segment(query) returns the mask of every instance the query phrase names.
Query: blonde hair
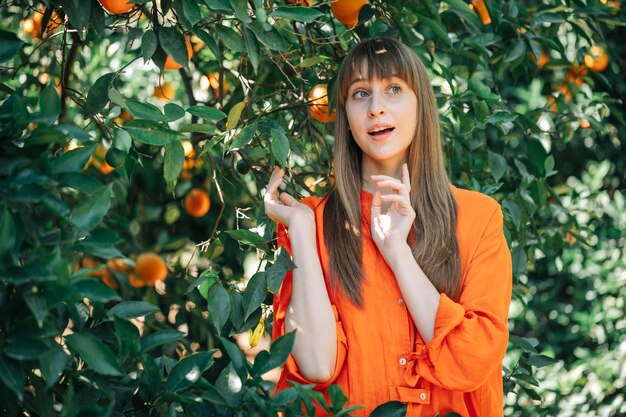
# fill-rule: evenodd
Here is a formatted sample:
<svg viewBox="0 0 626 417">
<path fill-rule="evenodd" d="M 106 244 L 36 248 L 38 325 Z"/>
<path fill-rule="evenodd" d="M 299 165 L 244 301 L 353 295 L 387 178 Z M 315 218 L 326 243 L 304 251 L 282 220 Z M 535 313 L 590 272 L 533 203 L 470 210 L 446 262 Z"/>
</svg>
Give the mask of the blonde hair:
<svg viewBox="0 0 626 417">
<path fill-rule="evenodd" d="M 418 107 L 416 132 L 408 153 L 408 163 L 411 184 L 410 201 L 417 215 L 408 239 L 415 259 L 436 289 L 457 301 L 461 290 L 461 273 L 459 249 L 456 237 L 456 203 L 450 187 L 441 144 L 438 109 L 434 93 L 424 65 L 412 50 L 400 42 L 389 39 L 375 39 L 362 42 L 348 53 L 341 65 L 336 82 L 337 115 L 335 125 L 335 148 L 334 159 L 335 187 L 328 193 L 324 216 L 324 239 L 329 252 L 331 283 L 334 290 L 338 283 L 346 295 L 357 305 L 361 305 L 362 254 L 361 227 L 361 208 L 359 204 L 361 189 L 361 151 L 350 133 L 345 107 L 349 86 L 353 76 L 366 68 L 368 73 L 360 75 L 369 79 L 385 79 L 395 75 L 402 79 L 416 94 Z"/>
</svg>

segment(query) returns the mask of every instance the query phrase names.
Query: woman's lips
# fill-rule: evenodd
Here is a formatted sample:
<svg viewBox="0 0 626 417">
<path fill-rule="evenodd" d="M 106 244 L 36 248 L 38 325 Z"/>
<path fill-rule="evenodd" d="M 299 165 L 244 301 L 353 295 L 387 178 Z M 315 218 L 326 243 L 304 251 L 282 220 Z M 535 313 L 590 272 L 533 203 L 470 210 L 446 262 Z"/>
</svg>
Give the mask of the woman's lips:
<svg viewBox="0 0 626 417">
<path fill-rule="evenodd" d="M 391 127 L 390 127 L 380 130 L 379 130 L 372 132 L 368 132 L 368 136 L 369 135 L 377 139 L 382 139 L 388 136 L 389 134 L 395 130 L 395 128 Z"/>
</svg>

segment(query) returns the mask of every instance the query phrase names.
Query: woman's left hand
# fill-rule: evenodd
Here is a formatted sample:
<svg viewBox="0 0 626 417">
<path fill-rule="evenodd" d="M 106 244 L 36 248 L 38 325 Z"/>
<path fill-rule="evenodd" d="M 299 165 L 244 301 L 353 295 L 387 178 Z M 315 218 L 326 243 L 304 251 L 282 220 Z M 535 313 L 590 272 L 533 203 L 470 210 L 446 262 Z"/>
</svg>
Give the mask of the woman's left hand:
<svg viewBox="0 0 626 417">
<path fill-rule="evenodd" d="M 416 214 L 411 204 L 409 194 L 411 189 L 408 168 L 406 162 L 402 168 L 402 180 L 383 175 L 372 175 L 371 178 L 379 188 L 387 188 L 392 190 L 392 194 L 383 194 L 379 191 L 376 191 L 373 197 L 371 215 L 371 230 L 372 238 L 385 258 L 386 253 L 390 253 L 402 245 L 406 245 L 408 235 L 412 227 Z M 382 208 L 383 202 L 391 203 L 383 213 Z"/>
</svg>

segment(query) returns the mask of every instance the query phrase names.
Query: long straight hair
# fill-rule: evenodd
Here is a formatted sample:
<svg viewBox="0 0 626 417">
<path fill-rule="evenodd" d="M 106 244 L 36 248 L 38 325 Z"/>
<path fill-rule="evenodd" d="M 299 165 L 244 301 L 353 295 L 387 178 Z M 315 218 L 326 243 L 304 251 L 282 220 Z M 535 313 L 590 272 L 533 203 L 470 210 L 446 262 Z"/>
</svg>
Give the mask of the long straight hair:
<svg viewBox="0 0 626 417">
<path fill-rule="evenodd" d="M 428 278 L 439 292 L 457 301 L 461 291 L 461 273 L 459 249 L 456 237 L 457 209 L 446 170 L 441 142 L 438 110 L 434 93 L 424 65 L 412 50 L 400 42 L 389 39 L 374 39 L 362 42 L 351 50 L 344 59 L 339 71 L 336 84 L 337 114 L 335 125 L 335 144 L 334 161 L 335 187 L 328 193 L 324 214 L 324 238 L 329 254 L 331 285 L 335 290 L 338 283 L 346 295 L 358 306 L 362 305 L 361 282 L 363 278 L 361 225 L 362 219 L 360 200 L 362 174 L 361 169 L 362 152 L 351 135 L 345 108 L 350 82 L 357 73 L 368 79 L 387 79 L 398 75 L 417 95 L 416 131 L 408 151 L 408 164 L 411 184 L 410 199 L 416 217 L 408 239 L 414 257 Z M 368 74 L 360 74 L 366 67 Z"/>
</svg>

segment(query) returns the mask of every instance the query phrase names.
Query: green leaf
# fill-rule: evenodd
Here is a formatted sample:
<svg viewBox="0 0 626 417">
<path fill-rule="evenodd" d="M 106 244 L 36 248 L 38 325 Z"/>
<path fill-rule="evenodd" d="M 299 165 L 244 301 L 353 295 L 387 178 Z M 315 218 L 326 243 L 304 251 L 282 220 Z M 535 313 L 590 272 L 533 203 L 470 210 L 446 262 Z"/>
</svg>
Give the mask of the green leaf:
<svg viewBox="0 0 626 417">
<path fill-rule="evenodd" d="M 293 263 L 289 254 L 285 248 L 281 247 L 275 254 L 275 263 L 265 271 L 266 275 L 268 290 L 275 294 L 277 294 L 287 272 L 295 268 L 295 264 Z"/>
<path fill-rule="evenodd" d="M 166 54 L 179 64 L 186 68 L 188 67 L 188 57 L 187 48 L 185 43 L 185 39 L 182 34 L 172 27 L 162 27 L 159 32 L 159 38 L 160 44 Z"/>
<path fill-rule="evenodd" d="M 242 352 L 237 345 L 232 342 L 224 337 L 218 336 L 219 339 L 222 345 L 223 350 L 228 356 L 231 360 L 231 363 L 235 371 L 241 380 L 242 381 L 246 381 L 248 378 L 248 373 L 246 369 L 245 363 L 246 361 L 244 357 Z"/>
<path fill-rule="evenodd" d="M 214 361 L 213 360 L 214 351 L 210 351 L 206 352 L 197 352 L 178 361 L 169 374 L 167 379 L 165 388 L 169 391 L 175 392 L 183 390 L 191 386 L 200 379 L 203 373 L 211 367 Z"/>
<path fill-rule="evenodd" d="M 213 134 L 218 130 L 215 125 L 211 124 L 205 124 L 191 123 L 189 124 L 185 124 L 180 126 L 178 130 L 182 133 L 198 133 Z"/>
<path fill-rule="evenodd" d="M 279 6 L 268 16 L 276 18 L 282 18 L 309 23 L 313 22 L 324 14 L 314 9 L 307 7 L 295 7 Z"/>
<path fill-rule="evenodd" d="M 72 290 L 81 296 L 87 298 L 93 302 L 101 302 L 103 303 L 111 301 L 117 301 L 121 299 L 118 293 L 98 279 L 83 279 L 72 284 Z"/>
<path fill-rule="evenodd" d="M 142 37 L 141 44 L 141 52 L 144 59 L 144 63 L 145 63 L 152 58 L 157 49 L 158 41 L 156 35 L 152 29 L 147 29 L 144 33 Z"/>
<path fill-rule="evenodd" d="M 114 317 L 116 316 L 124 319 L 128 319 L 140 317 L 147 315 L 159 310 L 157 306 L 144 301 L 125 301 L 118 304 L 109 310 L 107 314 L 110 317 Z"/>
<path fill-rule="evenodd" d="M 247 145 L 251 141 L 255 134 L 257 130 L 257 123 L 251 123 L 239 131 L 232 142 L 231 141 L 230 150 L 234 150 L 239 149 Z"/>
<path fill-rule="evenodd" d="M 41 355 L 47 351 L 48 347 L 44 342 L 36 338 L 25 336 L 17 336 L 19 337 L 5 339 L 5 343 L 3 347 L 3 353 L 7 356 L 20 361 L 30 361 L 38 359 Z"/>
<path fill-rule="evenodd" d="M 29 308 L 35 317 L 37 321 L 39 327 L 42 328 L 49 309 L 49 307 L 45 296 L 39 292 L 29 292 L 24 294 L 23 298 Z"/>
<path fill-rule="evenodd" d="M 0 263 L 13 264 L 13 253 L 15 249 L 16 239 L 16 231 L 13 218 L 8 209 L 7 205 L 5 203 L 2 215 L 0 218 Z"/>
<path fill-rule="evenodd" d="M 447 46 L 451 48 L 452 44 L 445 29 L 441 24 L 434 20 L 428 18 L 424 16 L 419 16 L 419 21 L 424 23 L 432 30 L 436 37 L 444 42 Z"/>
<path fill-rule="evenodd" d="M 468 87 L 471 91 L 475 92 L 477 96 L 489 102 L 497 101 L 498 97 L 492 93 L 491 88 L 485 84 L 476 76 L 472 76 L 469 81 Z"/>
<path fill-rule="evenodd" d="M 176 180 L 183 168 L 185 158 L 184 155 L 184 150 L 181 141 L 174 141 L 165 145 L 164 166 L 164 178 L 166 182 L 172 182 Z"/>
<path fill-rule="evenodd" d="M 348 398 L 343 392 L 339 386 L 333 384 L 328 388 L 328 392 L 333 408 L 338 409 L 343 408 L 348 400 Z"/>
<path fill-rule="evenodd" d="M 196 105 L 189 107 L 186 111 L 191 114 L 203 119 L 209 122 L 215 123 L 222 120 L 227 117 L 226 114 L 216 108 Z"/>
<path fill-rule="evenodd" d="M 83 333 L 73 333 L 65 338 L 70 349 L 78 353 L 88 366 L 98 373 L 111 376 L 122 376 L 124 372 L 113 352 L 110 348 L 91 334 L 82 332 Z"/>
<path fill-rule="evenodd" d="M 165 116 L 159 108 L 151 104 L 132 100 L 128 100 L 126 103 L 128 109 L 135 118 L 141 119 L 145 119 L 157 122 L 165 122 L 169 121 L 169 117 Z"/>
<path fill-rule="evenodd" d="M 25 43 L 18 38 L 14 33 L 2 30 L 0 30 L 0 63 L 7 61 L 17 54 L 21 50 Z"/>
<path fill-rule="evenodd" d="M 96 146 L 92 145 L 78 148 L 65 152 L 51 162 L 50 167 L 51 174 L 55 176 L 66 173 L 79 173 L 84 169 Z"/>
<path fill-rule="evenodd" d="M 185 116 L 185 110 L 181 107 L 178 105 L 174 103 L 167 103 L 164 107 L 164 111 L 167 118 L 169 122 L 175 121 Z"/>
<path fill-rule="evenodd" d="M 112 183 L 102 187 L 92 195 L 82 202 L 77 205 L 72 211 L 70 218 L 71 223 L 76 227 L 78 233 L 82 234 L 91 230 L 97 226 L 108 212 L 111 198 Z"/>
<path fill-rule="evenodd" d="M 250 29 L 254 34 L 257 40 L 272 50 L 280 52 L 286 52 L 288 49 L 288 45 L 286 41 L 273 26 L 269 31 L 265 31 L 263 27 L 256 22 L 246 24 L 246 28 Z"/>
<path fill-rule="evenodd" d="M 375 408 L 370 415 L 370 417 L 405 417 L 407 410 L 407 405 L 402 403 L 398 401 L 391 401 L 380 405 Z"/>
<path fill-rule="evenodd" d="M 228 114 L 227 125 L 228 129 L 234 129 L 237 125 L 240 119 L 242 113 L 246 106 L 245 100 L 235 104 L 231 109 Z"/>
<path fill-rule="evenodd" d="M 477 29 L 482 27 L 482 24 L 480 20 L 475 11 L 473 11 L 465 1 L 461 0 L 443 0 L 451 6 L 450 10 L 456 14 L 473 27 L 473 29 Z"/>
<path fill-rule="evenodd" d="M 63 132 L 56 126 L 39 125 L 32 133 L 25 144 L 25 146 L 30 146 L 46 144 L 60 143 L 65 144 L 67 141 L 67 135 Z"/>
<path fill-rule="evenodd" d="M 141 345 L 143 351 L 147 351 L 153 348 L 161 345 L 175 342 L 185 337 L 184 333 L 174 330 L 162 330 L 151 334 L 141 339 Z"/>
<path fill-rule="evenodd" d="M 251 18 L 248 15 L 248 7 L 247 0 L 229 0 L 232 8 L 233 9 L 238 20 L 245 23 L 251 22 Z"/>
<path fill-rule="evenodd" d="M 260 46 L 254 33 L 248 28 L 244 28 L 244 32 L 245 46 L 244 52 L 247 52 L 249 60 L 253 67 L 255 75 L 257 74 L 260 62 Z"/>
<path fill-rule="evenodd" d="M 140 336 L 138 328 L 134 324 L 127 320 L 118 317 L 114 317 L 115 334 L 117 339 L 118 347 L 118 354 L 122 357 L 129 355 L 134 357 L 140 353 L 141 349 Z"/>
<path fill-rule="evenodd" d="M 60 0 L 61 5 L 63 6 L 63 10 L 66 14 L 69 20 L 72 25 L 78 32 L 80 34 L 86 26 L 91 12 L 91 7 L 81 4 L 77 1 L 71 0 Z"/>
<path fill-rule="evenodd" d="M 537 368 L 541 368 L 547 366 L 552 365 L 558 362 L 557 360 L 544 355 L 536 354 L 538 355 L 531 355 L 528 359 L 524 360 L 524 364 L 530 365 Z"/>
<path fill-rule="evenodd" d="M 59 379 L 69 359 L 69 357 L 61 347 L 57 345 L 53 345 L 40 357 L 40 367 L 43 377 L 46 382 L 46 389 L 49 389 L 54 386 Z"/>
<path fill-rule="evenodd" d="M 209 316 L 219 333 L 229 318 L 231 308 L 230 299 L 228 293 L 221 284 L 217 283 L 211 286 L 206 296 Z"/>
<path fill-rule="evenodd" d="M 249 230 L 243 229 L 236 230 L 228 230 L 224 232 L 233 238 L 233 239 L 237 240 L 240 244 L 253 246 L 253 247 L 267 251 L 267 243 L 263 237 Z"/>
<path fill-rule="evenodd" d="M 287 138 L 283 129 L 271 129 L 271 146 L 272 152 L 281 166 L 286 166 L 288 153 L 289 153 L 289 141 Z"/>
<path fill-rule="evenodd" d="M 496 182 L 500 180 L 506 171 L 507 167 L 506 159 L 502 155 L 489 151 L 488 154 L 489 165 L 491 169 L 492 176 Z"/>
<path fill-rule="evenodd" d="M 185 17 L 189 22 L 191 26 L 195 26 L 201 19 L 201 11 L 196 0 L 183 0 L 183 13 Z"/>
<path fill-rule="evenodd" d="M 11 360 L 5 361 L 3 356 L 0 356 L 0 379 L 4 384 L 8 388 L 15 393 L 21 402 L 23 398 L 25 377 L 23 370 L 15 361 Z"/>
<path fill-rule="evenodd" d="M 287 333 L 272 342 L 267 360 L 259 361 L 257 366 L 256 359 L 253 368 L 253 376 L 260 376 L 269 371 L 283 365 L 292 351 L 295 339 L 295 331 L 293 332 Z"/>
<path fill-rule="evenodd" d="M 527 266 L 527 257 L 526 252 L 523 247 L 517 245 L 512 251 L 512 265 L 513 275 L 517 277 L 525 273 Z"/>
<path fill-rule="evenodd" d="M 61 109 L 61 103 L 59 95 L 53 80 L 43 89 L 39 100 L 40 110 L 40 114 L 37 119 L 42 123 L 49 124 L 53 124 L 58 117 Z"/>
<path fill-rule="evenodd" d="M 510 51 L 504 61 L 505 62 L 511 62 L 516 60 L 522 56 L 526 51 L 526 45 L 523 40 L 519 39 L 514 44 L 510 50 Z"/>
<path fill-rule="evenodd" d="M 184 137 L 183 135 L 175 131 L 165 127 L 153 121 L 141 119 L 131 121 L 123 127 L 131 136 L 136 141 L 151 145 L 161 146 Z"/>
<path fill-rule="evenodd" d="M 243 296 L 244 316 L 244 320 L 247 320 L 256 309 L 257 310 L 267 295 L 267 291 L 266 272 L 258 272 L 252 276 L 247 285 Z"/>
<path fill-rule="evenodd" d="M 108 73 L 97 79 L 90 89 L 88 93 L 84 111 L 84 116 L 88 118 L 92 117 L 101 111 L 106 106 L 109 101 L 108 92 L 117 74 L 115 73 Z"/>
<path fill-rule="evenodd" d="M 240 34 L 233 29 L 229 27 L 217 24 L 214 29 L 217 36 L 224 44 L 227 48 L 234 52 L 246 52 L 246 45 Z"/>
</svg>

